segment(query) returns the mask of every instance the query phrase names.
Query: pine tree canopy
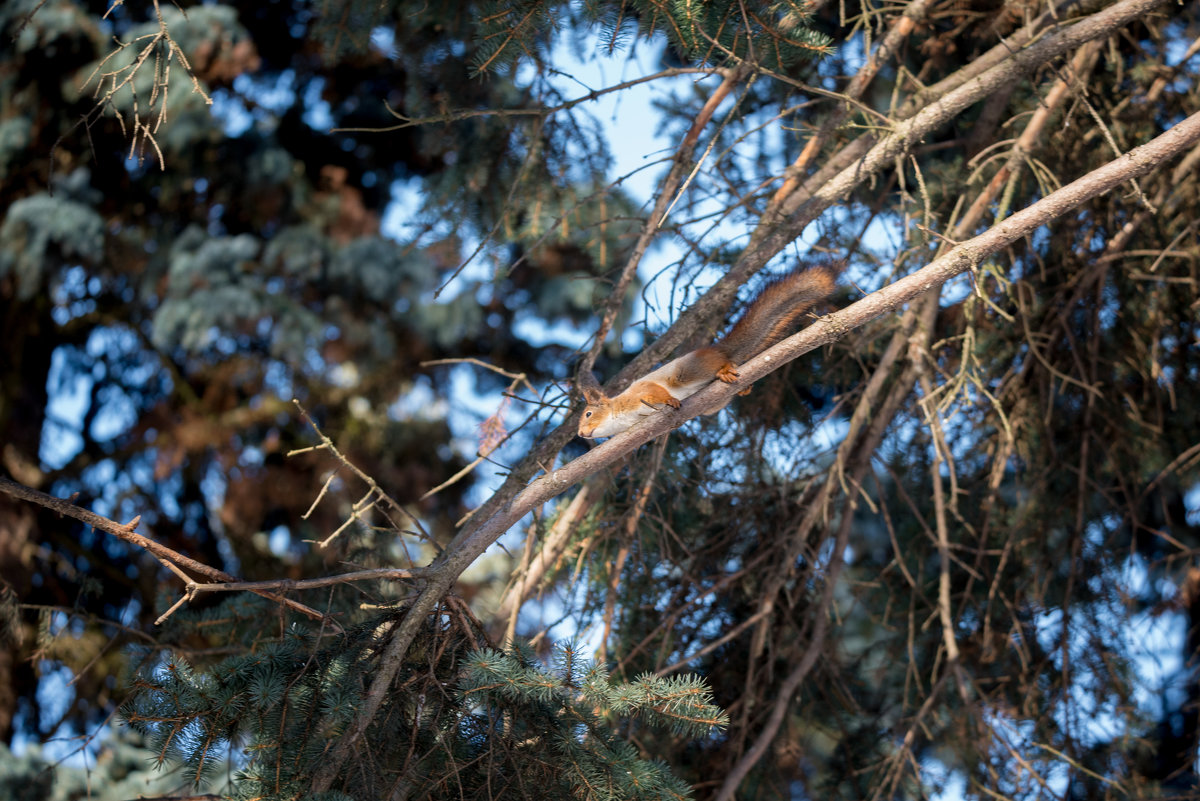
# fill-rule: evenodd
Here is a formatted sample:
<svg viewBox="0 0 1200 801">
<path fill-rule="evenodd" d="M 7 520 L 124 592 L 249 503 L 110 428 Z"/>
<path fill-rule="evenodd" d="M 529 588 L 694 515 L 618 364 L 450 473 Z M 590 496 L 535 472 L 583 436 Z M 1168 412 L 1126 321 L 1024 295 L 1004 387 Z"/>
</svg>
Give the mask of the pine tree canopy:
<svg viewBox="0 0 1200 801">
<path fill-rule="evenodd" d="M 0 620 L 0 799 L 167 798 L 345 801 L 450 799 L 957 800 L 1200 798 L 1200 0 L 904 0 L 891 4 L 742 0 L 235 1 L 11 0 L 0 10 Z M 585 391 L 617 396 L 660 364 L 716 341 L 774 278 L 823 264 L 837 285 L 790 328 L 747 322 L 775 345 L 672 407 L 627 394 L 643 422 L 606 440 L 577 438 Z"/>
</svg>

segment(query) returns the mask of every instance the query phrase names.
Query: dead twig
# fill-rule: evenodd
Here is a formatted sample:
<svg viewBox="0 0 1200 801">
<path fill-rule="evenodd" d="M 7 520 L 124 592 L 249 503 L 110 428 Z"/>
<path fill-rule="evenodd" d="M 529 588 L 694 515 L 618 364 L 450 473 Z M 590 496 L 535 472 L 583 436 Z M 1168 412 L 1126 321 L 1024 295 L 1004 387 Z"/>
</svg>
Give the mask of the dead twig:
<svg viewBox="0 0 1200 801">
<path fill-rule="evenodd" d="M 424 528 L 419 520 L 381 488 L 374 479 L 348 460 L 314 421 L 297 399 L 292 400 L 301 415 L 321 440 L 321 445 L 289 451 L 287 455 L 292 456 L 318 450 L 327 450 L 345 467 L 353 473 L 368 486 L 369 490 L 366 495 L 353 505 L 350 516 L 339 528 L 317 544 L 322 549 L 326 547 L 353 522 L 357 520 L 365 525 L 370 525 L 364 518 L 367 512 L 378 507 L 380 502 L 407 518 L 416 528 L 416 533 L 436 548 L 438 547 L 434 539 Z M 318 495 L 313 505 L 306 513 L 305 518 L 315 509 L 316 504 L 325 493 L 331 477 Z M 393 527 L 399 531 L 399 527 L 392 523 Z"/>
</svg>

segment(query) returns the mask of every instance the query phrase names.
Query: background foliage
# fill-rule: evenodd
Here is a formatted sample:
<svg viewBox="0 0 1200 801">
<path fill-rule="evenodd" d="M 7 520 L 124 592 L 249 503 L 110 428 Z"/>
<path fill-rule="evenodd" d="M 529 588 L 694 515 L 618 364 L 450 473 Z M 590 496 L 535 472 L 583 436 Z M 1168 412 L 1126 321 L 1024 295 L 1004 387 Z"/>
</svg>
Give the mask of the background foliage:
<svg viewBox="0 0 1200 801">
<path fill-rule="evenodd" d="M 805 203 L 890 127 L 1023 48 L 1118 3 L 915 2 L 895 6 L 743 2 L 257 3 L 195 5 L 20 0 L 0 5 L 0 286 L 2 475 L 126 522 L 172 549 L 246 580 L 302 580 L 359 569 L 420 566 L 451 552 L 461 520 L 540 442 L 543 467 L 584 452 L 549 433 L 570 414 L 568 381 L 606 311 L 616 331 L 588 355 L 606 379 L 721 275 L 741 275 L 755 246 L 786 229 L 776 213 Z M 926 797 L 1185 797 L 1198 785 L 1200 620 L 1197 291 L 1200 150 L 1043 227 L 924 299 L 772 374 L 724 413 L 690 422 L 535 515 L 464 575 L 402 656 L 393 686 L 326 798 L 507 797 Z M 294 590 L 288 596 L 331 616 L 318 622 L 252 593 L 202 593 L 161 621 L 183 591 L 179 578 L 141 548 L 38 507 L 0 495 L 0 739 L 23 755 L 0 781 L 74 797 L 79 761 L 44 769 L 30 742 L 109 760 L 109 793 L 139 744 L 111 740 L 118 706 L 156 759 L 181 767 L 172 780 L 240 797 L 302 798 L 360 716 L 421 576 Z M 1168 4 L 1013 77 L 858 183 L 769 261 L 769 271 L 824 257 L 850 260 L 833 306 L 844 306 L 1173 125 L 1200 106 L 1200 4 Z M 678 199 L 626 293 L 616 293 L 654 201 Z M 595 111 L 604 88 L 641 112 L 633 123 Z M 298 398 L 347 461 L 319 444 L 290 399 Z M 719 326 L 721 309 L 682 334 L 701 343 Z M 615 166 L 632 141 L 643 166 L 629 176 Z M 506 634 L 529 638 L 532 649 L 496 653 Z"/>
</svg>

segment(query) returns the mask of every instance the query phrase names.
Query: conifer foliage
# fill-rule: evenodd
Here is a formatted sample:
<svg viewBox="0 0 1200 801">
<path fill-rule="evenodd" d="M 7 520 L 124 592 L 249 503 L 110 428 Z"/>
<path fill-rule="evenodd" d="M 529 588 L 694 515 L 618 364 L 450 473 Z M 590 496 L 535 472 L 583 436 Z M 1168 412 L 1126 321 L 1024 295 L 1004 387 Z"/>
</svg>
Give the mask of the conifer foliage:
<svg viewBox="0 0 1200 801">
<path fill-rule="evenodd" d="M 449 610 L 451 625 L 423 632 L 423 642 L 433 653 L 414 654 L 400 674 L 403 687 L 367 733 L 362 749 L 369 754 L 338 791 L 322 798 L 387 797 L 399 791 L 417 798 L 495 797 L 627 799 L 691 799 L 691 789 L 660 760 L 648 759 L 617 733 L 657 727 L 680 739 L 703 739 L 725 727 L 729 719 L 711 703 L 709 690 L 697 676 L 641 677 L 631 682 L 615 682 L 604 667 L 582 657 L 576 643 L 557 645 L 547 669 L 528 647 L 520 644 L 508 653 L 471 645 L 486 638 L 463 610 Z M 236 798 L 291 798 L 304 796 L 311 767 L 319 763 L 334 740 L 345 734 L 360 709 L 362 696 L 379 659 L 378 633 L 395 625 L 396 614 L 367 620 L 345 637 L 320 644 L 302 625 L 200 671 L 177 654 L 161 660 L 146 657 L 122 716 L 140 733 L 159 765 L 176 767 L 176 776 L 201 787 L 236 766 Z M 204 625 L 223 632 L 227 641 L 261 635 L 244 601 L 233 601 L 182 626 Z"/>
<path fill-rule="evenodd" d="M 763 69 L 778 70 L 830 53 L 831 38 L 809 27 L 813 5 L 807 2 L 747 3 L 736 0 L 634 0 L 615 2 L 592 0 L 580 4 L 577 18 L 561 3 L 542 0 L 482 3 L 477 50 L 472 64 L 479 73 L 510 65 L 544 47 L 551 33 L 568 23 L 599 25 L 599 41 L 613 49 L 634 34 L 648 39 L 662 34 L 684 62 L 701 64 L 728 64 L 751 58 Z"/>
</svg>

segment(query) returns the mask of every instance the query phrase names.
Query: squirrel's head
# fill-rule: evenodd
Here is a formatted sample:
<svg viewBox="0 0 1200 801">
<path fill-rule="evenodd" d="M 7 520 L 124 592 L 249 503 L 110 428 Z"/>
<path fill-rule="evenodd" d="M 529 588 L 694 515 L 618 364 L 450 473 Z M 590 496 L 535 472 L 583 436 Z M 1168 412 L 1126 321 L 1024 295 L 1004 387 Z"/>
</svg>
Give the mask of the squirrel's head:
<svg viewBox="0 0 1200 801">
<path fill-rule="evenodd" d="M 611 400 L 596 388 L 583 388 L 583 394 L 587 404 L 579 422 L 578 433 L 580 437 L 589 438 L 607 436 L 603 429 L 604 424 L 611 419 Z"/>
</svg>

